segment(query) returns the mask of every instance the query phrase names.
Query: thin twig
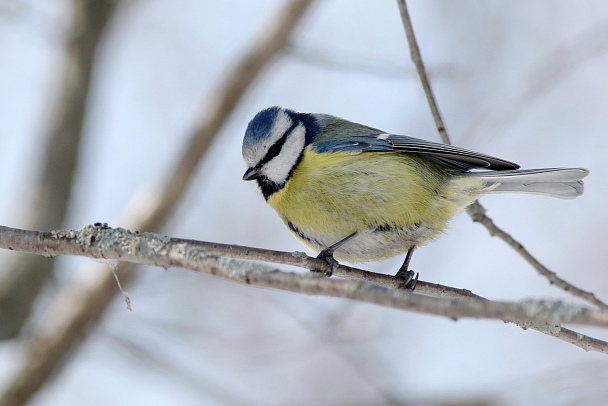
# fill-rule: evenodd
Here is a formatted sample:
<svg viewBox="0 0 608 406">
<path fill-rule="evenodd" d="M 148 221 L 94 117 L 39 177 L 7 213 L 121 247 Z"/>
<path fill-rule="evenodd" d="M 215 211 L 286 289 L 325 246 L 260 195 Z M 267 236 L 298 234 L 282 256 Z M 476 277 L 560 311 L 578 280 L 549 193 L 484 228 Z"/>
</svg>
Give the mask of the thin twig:
<svg viewBox="0 0 608 406">
<path fill-rule="evenodd" d="M 451 142 L 441 115 L 433 92 L 430 84 L 415 35 L 407 6 L 405 0 L 398 0 L 397 2 L 402 19 L 410 51 L 410 55 L 420 78 L 436 127 L 443 142 L 447 144 L 451 144 Z"/>
<path fill-rule="evenodd" d="M 123 290 L 123 288 L 117 273 L 116 272 L 116 266 L 110 265 L 110 269 L 115 278 L 118 287 L 124 298 L 126 305 L 127 310 L 132 311 L 131 301 L 129 293 L 127 291 Z"/>
<path fill-rule="evenodd" d="M 492 236 L 496 236 L 503 240 L 533 266 L 538 273 L 548 279 L 550 283 L 558 287 L 603 309 L 608 309 L 608 305 L 599 299 L 592 293 L 581 289 L 577 287 L 557 276 L 555 272 L 551 271 L 526 250 L 523 245 L 506 232 L 494 224 L 492 220 L 486 216 L 484 207 L 478 202 L 476 202 L 467 208 L 467 212 L 474 222 L 478 222 L 486 227 Z M 408 42 L 410 50 L 411 58 L 416 68 L 426 95 L 427 100 L 438 131 L 444 143 L 451 144 L 450 139 L 435 98 L 425 69 L 420 51 L 418 47 L 408 10 L 407 5 L 405 0 L 397 0 Z"/>
</svg>

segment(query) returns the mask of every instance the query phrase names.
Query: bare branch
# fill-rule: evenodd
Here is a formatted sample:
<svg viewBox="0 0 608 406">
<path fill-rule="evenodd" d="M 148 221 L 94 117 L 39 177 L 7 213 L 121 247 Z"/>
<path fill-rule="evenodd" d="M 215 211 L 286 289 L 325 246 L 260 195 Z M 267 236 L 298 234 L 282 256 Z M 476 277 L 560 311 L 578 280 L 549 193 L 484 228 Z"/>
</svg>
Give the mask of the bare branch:
<svg viewBox="0 0 608 406">
<path fill-rule="evenodd" d="M 443 120 L 438 108 L 435 97 L 430 84 L 415 35 L 405 0 L 398 0 L 397 2 L 402 19 L 410 51 L 410 55 L 420 78 L 436 127 L 443 142 L 447 144 L 451 144 L 449 136 Z"/>
<path fill-rule="evenodd" d="M 319 272 L 303 274 L 285 272 L 262 265 L 223 257 L 218 251 L 235 257 L 259 260 L 269 257 L 276 261 L 278 257 L 286 258 L 289 264 L 317 269 L 319 260 L 298 254 L 282 253 L 236 246 L 232 247 L 212 243 L 172 238 L 160 234 L 132 232 L 121 228 L 113 229 L 99 223 L 79 230 L 43 232 L 21 230 L 0 226 L 0 248 L 15 250 L 51 257 L 58 255 L 77 255 L 93 258 L 123 261 L 166 268 L 179 267 L 245 284 L 307 294 L 346 298 L 394 308 L 443 316 L 455 319 L 466 317 L 485 318 L 495 318 L 516 323 L 524 328 L 532 328 L 575 344 L 587 350 L 597 350 L 608 353 L 608 344 L 590 337 L 580 341 L 583 337 L 569 330 L 562 329 L 559 325 L 565 323 L 608 326 L 608 312 L 591 308 L 566 304 L 562 301 L 540 300 L 526 300 L 518 302 L 493 302 L 471 294 L 460 294 L 450 288 L 420 282 L 424 293 L 439 291 L 443 297 L 433 297 L 371 283 L 366 280 L 327 279 Z M 391 285 L 398 283 L 398 278 L 384 275 L 393 280 Z M 339 270 L 350 276 L 350 269 Z M 360 273 L 373 274 L 360 269 Z M 445 290 L 452 292 L 446 296 Z"/>
<path fill-rule="evenodd" d="M 329 271 L 328 265 L 325 261 L 309 256 L 302 252 L 287 252 L 233 245 L 187 239 L 172 238 L 172 241 L 185 243 L 216 254 L 238 259 L 267 262 L 294 266 L 312 270 Z M 592 351 L 608 353 L 608 343 L 559 326 L 539 323 L 519 322 L 515 320 L 503 319 L 503 321 L 513 323 L 524 329 L 533 329 L 579 347 L 587 351 Z M 340 264 L 334 273 L 335 276 L 350 279 L 371 282 L 389 288 L 399 288 L 404 281 L 391 275 L 376 273 Z M 456 299 L 467 299 L 485 302 L 489 300 L 477 295 L 466 289 L 461 289 L 418 280 L 416 292 L 441 298 Z"/>
<path fill-rule="evenodd" d="M 526 250 L 523 245 L 516 240 L 509 234 L 494 224 L 494 223 L 485 213 L 485 209 L 478 201 L 467 208 L 467 212 L 474 222 L 478 222 L 486 227 L 492 236 L 497 236 L 509 245 L 536 269 L 539 274 L 547 278 L 550 283 L 603 309 L 608 309 L 608 305 L 599 299 L 592 293 L 581 289 L 577 287 L 557 276 L 555 272 L 551 271 Z M 405 0 L 397 0 L 409 46 L 412 60 L 415 65 L 425 92 L 430 109 L 438 131 L 444 143 L 451 143 L 428 78 L 417 43 Z"/>
</svg>

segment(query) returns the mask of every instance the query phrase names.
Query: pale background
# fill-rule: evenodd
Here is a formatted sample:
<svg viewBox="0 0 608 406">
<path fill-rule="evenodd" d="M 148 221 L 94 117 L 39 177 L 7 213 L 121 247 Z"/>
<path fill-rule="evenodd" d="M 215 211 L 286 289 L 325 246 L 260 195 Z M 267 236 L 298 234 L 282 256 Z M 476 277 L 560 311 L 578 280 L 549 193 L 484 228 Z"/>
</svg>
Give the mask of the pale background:
<svg viewBox="0 0 608 406">
<path fill-rule="evenodd" d="M 507 404 L 602 404 L 608 401 L 608 359 L 541 334 L 497 321 L 450 320 L 335 299 L 320 298 L 246 287 L 184 271 L 149 268 L 143 282 L 129 289 L 134 311 L 128 312 L 119 296 L 106 318 L 64 368 L 35 398 L 32 405 L 165 405 L 234 404 L 267 405 L 436 403 L 478 400 Z M 435 92 L 454 144 L 512 160 L 525 167 L 580 166 L 590 169 L 585 196 L 573 202 L 533 196 L 493 196 L 482 199 L 491 217 L 560 276 L 608 301 L 608 275 L 605 264 L 608 137 L 608 4 L 604 1 L 426 1 L 409 1 L 412 19 Z M 280 5 L 281 1 L 128 0 L 117 9 L 97 63 L 75 194 L 66 227 L 75 229 L 100 220 L 114 226 L 134 191 L 161 183 L 180 151 L 204 98 Z M 425 98 L 412 66 L 397 7 L 393 0 L 372 1 L 324 0 L 314 4 L 295 34 L 292 49 L 274 60 L 241 103 L 210 151 L 167 233 L 174 236 L 284 250 L 303 250 L 252 184 L 240 180 L 245 168 L 239 152 L 244 129 L 257 110 L 273 105 L 337 115 L 388 131 L 438 140 Z M 40 137 L 54 101 L 64 40 L 69 24 L 69 1 L 0 0 L 0 225 L 23 227 L 40 155 Z M 414 254 L 412 266 L 427 281 L 463 288 L 492 299 L 573 298 L 550 285 L 507 246 L 464 215 L 455 218 L 444 238 Z M 17 342 L 0 343 L 0 388 L 19 361 Z M 88 260 L 65 257 L 57 286 L 74 277 Z M 403 258 L 363 266 L 375 272 L 395 272 Z M 606 329 L 574 328 L 608 341 Z M 0 252 L 0 261 L 10 261 L 12 253 Z"/>
</svg>

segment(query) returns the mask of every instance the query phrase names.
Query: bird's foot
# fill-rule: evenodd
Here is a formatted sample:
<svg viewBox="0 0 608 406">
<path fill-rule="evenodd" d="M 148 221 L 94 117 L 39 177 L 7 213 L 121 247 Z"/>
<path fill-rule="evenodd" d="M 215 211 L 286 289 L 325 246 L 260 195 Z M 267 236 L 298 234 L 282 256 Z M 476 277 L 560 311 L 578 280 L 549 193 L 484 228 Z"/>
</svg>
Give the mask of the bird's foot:
<svg viewBox="0 0 608 406">
<path fill-rule="evenodd" d="M 419 273 L 410 270 L 401 269 L 394 275 L 399 278 L 404 279 L 403 283 L 399 285 L 399 289 L 405 289 L 413 291 L 415 288 L 419 277 Z"/>
<path fill-rule="evenodd" d="M 329 271 L 325 271 L 325 275 L 328 277 L 332 276 L 336 269 L 339 264 L 339 263 L 333 256 L 334 250 L 329 248 L 323 250 L 318 254 L 317 259 L 320 259 L 324 261 L 329 265 L 330 269 Z"/>
</svg>

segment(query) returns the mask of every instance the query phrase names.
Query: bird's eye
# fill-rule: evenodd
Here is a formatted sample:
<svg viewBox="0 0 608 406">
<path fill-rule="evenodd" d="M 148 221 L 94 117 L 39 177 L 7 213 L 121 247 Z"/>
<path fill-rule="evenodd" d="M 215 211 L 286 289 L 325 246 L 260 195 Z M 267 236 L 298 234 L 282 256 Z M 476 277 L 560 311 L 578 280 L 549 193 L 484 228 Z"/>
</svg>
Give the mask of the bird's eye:
<svg viewBox="0 0 608 406">
<path fill-rule="evenodd" d="M 278 155 L 280 152 L 282 147 L 282 143 L 278 142 L 276 143 L 270 147 L 267 153 L 267 159 L 271 159 Z"/>
</svg>

